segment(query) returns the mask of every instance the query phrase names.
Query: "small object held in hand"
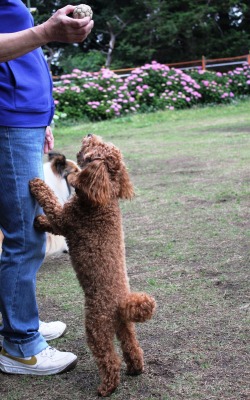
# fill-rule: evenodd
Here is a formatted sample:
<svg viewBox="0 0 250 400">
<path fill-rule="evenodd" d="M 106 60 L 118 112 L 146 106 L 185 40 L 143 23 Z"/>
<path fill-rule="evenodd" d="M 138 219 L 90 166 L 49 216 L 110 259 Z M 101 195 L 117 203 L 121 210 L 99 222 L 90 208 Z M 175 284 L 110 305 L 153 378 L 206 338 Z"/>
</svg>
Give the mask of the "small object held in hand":
<svg viewBox="0 0 250 400">
<path fill-rule="evenodd" d="M 81 5 L 76 6 L 73 12 L 73 18 L 77 19 L 81 19 L 86 17 L 90 17 L 91 20 L 92 19 L 93 13 L 91 7 L 85 4 L 79 4 Z"/>
</svg>

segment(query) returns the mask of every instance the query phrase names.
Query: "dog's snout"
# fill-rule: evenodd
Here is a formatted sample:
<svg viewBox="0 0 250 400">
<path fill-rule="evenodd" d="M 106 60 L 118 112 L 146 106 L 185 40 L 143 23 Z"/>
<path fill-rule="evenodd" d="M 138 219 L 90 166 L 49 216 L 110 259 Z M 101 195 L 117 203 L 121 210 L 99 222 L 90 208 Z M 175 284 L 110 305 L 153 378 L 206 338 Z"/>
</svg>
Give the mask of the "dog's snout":
<svg viewBox="0 0 250 400">
<path fill-rule="evenodd" d="M 89 138 L 90 138 L 94 135 L 90 133 L 86 136 Z"/>
</svg>

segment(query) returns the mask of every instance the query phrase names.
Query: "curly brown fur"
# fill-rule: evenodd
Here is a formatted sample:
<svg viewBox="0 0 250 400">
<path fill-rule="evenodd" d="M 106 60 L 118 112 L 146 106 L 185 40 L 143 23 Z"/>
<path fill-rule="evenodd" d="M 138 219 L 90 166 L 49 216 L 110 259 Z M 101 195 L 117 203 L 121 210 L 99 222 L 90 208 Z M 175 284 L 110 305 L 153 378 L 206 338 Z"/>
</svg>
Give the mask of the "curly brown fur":
<svg viewBox="0 0 250 400">
<path fill-rule="evenodd" d="M 134 193 L 131 182 L 120 152 L 114 145 L 105 143 L 98 137 L 94 135 L 89 135 L 83 139 L 81 151 L 77 155 L 78 163 L 82 170 L 68 176 L 69 182 L 75 189 L 76 195 L 62 207 L 58 202 L 54 194 L 44 182 L 37 178 L 30 182 L 31 191 L 43 208 L 46 216 L 39 216 L 35 224 L 41 229 L 65 236 L 68 244 L 70 256 L 79 281 L 85 293 L 86 332 L 88 344 L 96 360 L 101 378 L 101 384 L 97 393 L 102 396 L 108 396 L 116 389 L 120 380 L 120 368 L 121 362 L 115 350 L 114 343 L 114 335 L 120 341 L 124 359 L 127 365 L 127 373 L 133 375 L 140 374 L 144 369 L 143 352 L 136 338 L 134 322 L 143 322 L 151 318 L 155 309 L 155 300 L 151 297 L 144 293 L 131 293 L 126 271 L 124 242 L 121 213 L 119 206 L 119 199 L 131 199 Z"/>
</svg>

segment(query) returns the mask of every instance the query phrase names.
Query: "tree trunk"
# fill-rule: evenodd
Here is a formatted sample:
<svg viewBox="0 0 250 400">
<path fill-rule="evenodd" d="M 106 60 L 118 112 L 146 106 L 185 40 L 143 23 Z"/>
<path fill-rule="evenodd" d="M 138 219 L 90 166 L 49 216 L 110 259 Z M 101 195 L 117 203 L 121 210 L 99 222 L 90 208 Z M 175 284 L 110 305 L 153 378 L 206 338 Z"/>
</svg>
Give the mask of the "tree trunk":
<svg viewBox="0 0 250 400">
<path fill-rule="evenodd" d="M 107 55 L 105 66 L 106 68 L 110 68 L 112 57 L 112 53 L 114 49 L 115 46 L 116 36 L 113 31 L 112 28 L 111 24 L 108 21 L 107 24 L 109 31 L 110 37 L 109 46 L 108 50 Z"/>
</svg>

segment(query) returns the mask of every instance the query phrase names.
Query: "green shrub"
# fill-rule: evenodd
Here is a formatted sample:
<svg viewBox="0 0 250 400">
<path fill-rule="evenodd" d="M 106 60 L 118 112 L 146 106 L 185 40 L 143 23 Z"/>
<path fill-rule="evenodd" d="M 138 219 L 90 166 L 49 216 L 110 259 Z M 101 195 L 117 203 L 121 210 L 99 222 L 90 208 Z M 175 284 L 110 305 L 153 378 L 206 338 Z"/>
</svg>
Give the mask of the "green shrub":
<svg viewBox="0 0 250 400">
<path fill-rule="evenodd" d="M 111 118 L 137 112 L 150 112 L 162 109 L 167 109 L 171 110 L 190 107 L 196 104 L 218 104 L 231 102 L 235 96 L 248 95 L 250 90 L 250 69 L 248 65 L 226 73 L 222 73 L 210 71 L 192 70 L 188 74 L 179 69 L 172 69 L 156 62 L 135 69 L 126 77 L 120 77 L 111 71 L 106 69 L 91 73 L 78 69 L 74 69 L 71 74 L 62 75 L 60 83 L 55 85 L 54 94 L 56 105 L 56 116 L 60 120 L 61 116 L 67 114 L 68 118 L 75 120 L 85 118 L 93 121 Z"/>
</svg>

